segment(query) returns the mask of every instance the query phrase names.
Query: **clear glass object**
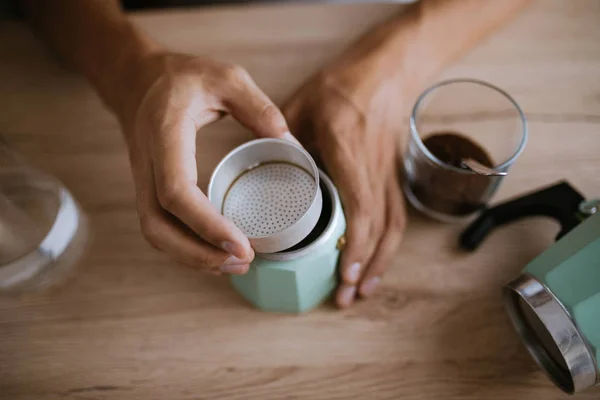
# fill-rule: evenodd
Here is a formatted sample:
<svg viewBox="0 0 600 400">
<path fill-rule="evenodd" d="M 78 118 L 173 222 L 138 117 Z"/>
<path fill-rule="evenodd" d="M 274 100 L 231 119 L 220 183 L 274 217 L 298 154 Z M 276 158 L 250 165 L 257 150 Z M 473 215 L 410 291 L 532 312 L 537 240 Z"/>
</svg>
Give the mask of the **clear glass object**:
<svg viewBox="0 0 600 400">
<path fill-rule="evenodd" d="M 30 166 L 19 156 L 8 148 L 0 137 L 0 293 L 15 293 L 46 288 L 62 282 L 68 277 L 83 254 L 89 237 L 89 232 L 87 218 L 69 191 L 56 179 Z"/>
<path fill-rule="evenodd" d="M 502 180 L 503 176 L 482 176 L 461 166 L 457 159 L 472 158 L 500 172 L 507 172 L 523 150 L 528 136 L 526 119 L 521 109 L 514 99 L 504 91 L 486 82 L 469 79 L 455 79 L 441 82 L 424 91 L 416 101 L 410 119 L 410 136 L 403 162 L 404 174 L 404 192 L 413 206 L 434 219 L 446 222 L 461 220 L 479 211 L 492 197 Z"/>
</svg>

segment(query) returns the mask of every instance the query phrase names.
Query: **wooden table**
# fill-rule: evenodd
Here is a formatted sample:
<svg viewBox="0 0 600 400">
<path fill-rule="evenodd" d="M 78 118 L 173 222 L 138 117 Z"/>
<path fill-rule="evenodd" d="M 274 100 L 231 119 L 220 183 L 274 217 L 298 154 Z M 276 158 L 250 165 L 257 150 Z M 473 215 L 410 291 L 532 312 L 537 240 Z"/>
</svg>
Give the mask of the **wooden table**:
<svg viewBox="0 0 600 400">
<path fill-rule="evenodd" d="M 140 235 L 126 153 L 116 120 L 106 112 L 83 80 L 59 64 L 20 23 L 0 25 L 0 133 L 13 147 L 65 182 L 90 214 L 95 234 L 93 246 L 75 279 L 67 287 L 47 295 L 0 300 L 0 397 L 4 399 L 351 399 L 533 399 L 546 400 L 564 398 L 535 367 L 510 326 L 501 302 L 500 289 L 530 260 L 550 245 L 558 227 L 548 220 L 532 219 L 499 230 L 476 254 L 463 254 L 454 249 L 461 225 L 441 225 L 412 213 L 406 238 L 377 296 L 341 313 L 329 305 L 303 316 L 272 315 L 255 311 L 233 291 L 226 279 L 201 275 L 179 266 L 150 248 Z M 514 22 L 447 71 L 445 75 L 474 77 L 492 81 L 515 96 L 529 116 L 531 135 L 528 147 L 497 196 L 498 200 L 566 178 L 589 198 L 600 194 L 600 1 L 541 1 Z M 133 18 L 153 35 L 178 50 L 241 63 L 276 101 L 282 101 L 297 85 L 359 33 L 396 10 L 397 5 L 296 5 L 283 7 L 227 8 L 138 14 Z M 204 188 L 213 165 L 229 150 L 249 137 L 230 120 L 205 129 L 199 142 L 200 178 Z M 600 388 L 584 392 L 578 399 L 599 399 Z"/>
</svg>

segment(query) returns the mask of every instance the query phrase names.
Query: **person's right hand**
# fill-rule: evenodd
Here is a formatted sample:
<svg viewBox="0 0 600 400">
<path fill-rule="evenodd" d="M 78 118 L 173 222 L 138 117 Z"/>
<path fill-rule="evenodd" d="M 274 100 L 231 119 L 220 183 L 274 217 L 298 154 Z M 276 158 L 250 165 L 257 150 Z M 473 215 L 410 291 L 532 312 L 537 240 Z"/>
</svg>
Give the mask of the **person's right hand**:
<svg viewBox="0 0 600 400">
<path fill-rule="evenodd" d="M 137 205 L 143 236 L 155 247 L 164 251 L 180 262 L 199 269 L 218 274 L 224 273 L 245 274 L 255 254 L 245 235 L 213 206 L 197 185 L 197 169 L 195 155 L 197 130 L 229 114 L 252 131 L 258 137 L 272 137 L 293 140 L 281 112 L 259 88 L 243 68 L 187 55 L 167 53 L 150 56 L 144 63 L 141 72 L 152 77 L 143 81 L 145 86 L 132 91 L 124 112 L 120 115 L 126 137 L 137 197 Z"/>
</svg>

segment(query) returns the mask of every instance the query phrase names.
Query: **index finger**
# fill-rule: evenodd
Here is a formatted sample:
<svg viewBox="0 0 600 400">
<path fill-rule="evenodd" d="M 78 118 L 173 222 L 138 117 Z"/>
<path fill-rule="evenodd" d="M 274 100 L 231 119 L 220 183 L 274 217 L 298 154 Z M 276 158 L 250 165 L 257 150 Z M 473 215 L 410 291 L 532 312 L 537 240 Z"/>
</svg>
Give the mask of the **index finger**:
<svg viewBox="0 0 600 400">
<path fill-rule="evenodd" d="M 160 124 L 155 124 L 152 140 L 152 149 L 153 167 L 158 199 L 161 206 L 190 228 L 204 240 L 221 249 L 241 259 L 247 259 L 251 257 L 252 251 L 249 241 L 243 233 L 229 220 L 221 215 L 197 186 L 197 170 L 195 154 L 195 142 L 197 127 L 193 119 L 183 112 L 182 115 L 165 120 Z"/>
</svg>

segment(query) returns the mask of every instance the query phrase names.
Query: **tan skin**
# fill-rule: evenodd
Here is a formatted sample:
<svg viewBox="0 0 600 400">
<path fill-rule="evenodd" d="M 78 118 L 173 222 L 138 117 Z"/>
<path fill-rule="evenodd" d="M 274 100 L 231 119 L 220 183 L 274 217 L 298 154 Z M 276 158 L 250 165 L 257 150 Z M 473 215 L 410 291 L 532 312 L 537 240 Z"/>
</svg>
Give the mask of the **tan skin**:
<svg viewBox="0 0 600 400">
<path fill-rule="evenodd" d="M 402 238 L 407 223 L 398 173 L 398 148 L 405 111 L 417 94 L 435 73 L 505 22 L 526 4 L 528 0 L 424 0 L 363 36 L 337 59 L 317 73 L 286 102 L 282 113 L 260 89 L 243 68 L 189 55 L 173 53 L 154 42 L 131 23 L 121 11 L 116 0 L 20 0 L 33 25 L 48 43 L 88 78 L 106 104 L 120 120 L 128 147 L 137 196 L 137 206 L 143 235 L 151 244 L 184 264 L 214 274 L 244 274 L 255 255 L 247 239 L 238 228 L 215 209 L 197 186 L 195 148 L 197 132 L 205 126 L 229 114 L 257 136 L 296 140 L 290 131 L 323 163 L 339 190 L 348 223 L 347 242 L 340 261 L 341 281 L 335 301 L 341 307 L 349 307 L 358 297 L 368 297 L 375 292 Z"/>
<path fill-rule="evenodd" d="M 247 239 L 235 225 L 216 210 L 197 186 L 197 172 L 195 154 L 196 134 L 200 128 L 230 114 L 259 137 L 284 137 L 289 130 L 280 111 L 256 85 L 243 69 L 210 60 L 179 54 L 166 53 L 154 56 L 151 62 L 161 73 L 140 99 L 133 117 L 124 119 L 124 130 L 128 145 L 132 169 L 137 192 L 137 203 L 143 235 L 155 247 L 168 253 L 182 263 L 217 274 L 223 273 L 244 274 L 255 255 Z"/>
<path fill-rule="evenodd" d="M 319 158 L 338 187 L 348 222 L 346 247 L 341 259 L 343 281 L 338 290 L 337 303 L 342 306 L 350 305 L 358 293 L 364 297 L 371 296 L 402 239 L 406 223 L 404 204 L 396 163 L 400 137 L 398 128 L 402 125 L 402 93 L 393 85 L 376 87 L 365 102 L 365 97 L 358 97 L 352 102 L 353 93 L 341 93 L 338 89 L 337 75 L 332 75 L 328 72 L 319 74 L 298 91 L 284 108 L 284 113 L 292 130 L 312 153 L 330 155 Z"/>
</svg>

